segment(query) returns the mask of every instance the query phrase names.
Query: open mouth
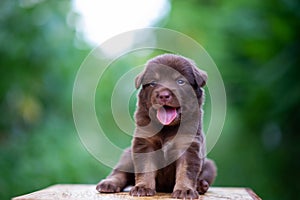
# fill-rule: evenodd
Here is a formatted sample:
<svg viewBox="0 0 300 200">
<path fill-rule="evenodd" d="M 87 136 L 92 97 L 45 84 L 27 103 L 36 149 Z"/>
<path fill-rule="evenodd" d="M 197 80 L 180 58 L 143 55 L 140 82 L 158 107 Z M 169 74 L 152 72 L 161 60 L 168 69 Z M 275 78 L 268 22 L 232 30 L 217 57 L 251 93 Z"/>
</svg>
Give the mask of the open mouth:
<svg viewBox="0 0 300 200">
<path fill-rule="evenodd" d="M 165 106 L 167 105 L 160 107 L 157 111 L 157 118 L 160 122 L 161 123 L 164 125 L 168 125 L 172 123 L 177 116 L 178 112 L 177 114 L 178 108 L 173 107 L 169 106 Z"/>
</svg>

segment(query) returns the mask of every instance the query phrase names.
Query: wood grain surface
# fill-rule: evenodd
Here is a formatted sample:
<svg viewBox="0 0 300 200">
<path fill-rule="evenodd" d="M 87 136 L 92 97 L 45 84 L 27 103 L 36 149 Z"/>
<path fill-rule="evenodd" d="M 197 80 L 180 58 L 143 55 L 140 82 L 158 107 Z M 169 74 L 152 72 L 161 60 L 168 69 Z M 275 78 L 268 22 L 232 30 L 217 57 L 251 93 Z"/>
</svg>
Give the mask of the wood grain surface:
<svg viewBox="0 0 300 200">
<path fill-rule="evenodd" d="M 127 200 L 150 200 L 155 199 L 170 200 L 173 198 L 170 198 L 171 194 L 169 193 L 158 193 L 154 196 L 150 197 L 133 197 L 128 194 L 128 192 L 124 192 L 111 194 L 101 194 L 96 191 L 96 185 L 94 185 L 62 184 L 60 185 L 54 185 L 49 187 L 32 193 L 17 197 L 13 198 L 13 200 L 67 200 L 116 200 L 120 199 Z M 260 199 L 251 189 L 247 188 L 240 188 L 218 187 L 211 187 L 205 195 L 200 195 L 198 199 L 205 200 L 218 200 L 223 199 L 246 200 L 255 200 Z"/>
</svg>

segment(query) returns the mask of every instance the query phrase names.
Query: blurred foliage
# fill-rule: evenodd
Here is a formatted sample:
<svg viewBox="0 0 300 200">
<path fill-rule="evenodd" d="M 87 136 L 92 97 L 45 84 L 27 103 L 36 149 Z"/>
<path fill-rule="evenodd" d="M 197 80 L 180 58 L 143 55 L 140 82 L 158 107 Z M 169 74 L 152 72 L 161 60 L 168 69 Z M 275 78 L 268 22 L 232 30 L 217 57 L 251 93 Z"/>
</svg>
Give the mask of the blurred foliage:
<svg viewBox="0 0 300 200">
<path fill-rule="evenodd" d="M 89 50 L 80 50 L 82 41 L 75 39 L 76 33 L 74 29 L 74 22 L 78 16 L 71 11 L 70 1 L 33 1 L 25 0 L 15 1 L 5 0 L 0 2 L 0 41 L 1 45 L 0 54 L 0 108 L 1 112 L 0 127 L 0 199 L 4 199 L 42 188 L 55 183 L 69 183 L 94 182 L 101 177 L 101 173 L 107 173 L 109 169 L 101 169 L 96 161 L 90 157 L 81 144 L 76 134 L 72 118 L 72 89 L 77 69 Z M 98 177 L 94 176 L 95 171 Z"/>
<path fill-rule="evenodd" d="M 216 160 L 218 167 L 218 175 L 215 186 L 235 186 L 250 187 L 264 199 L 299 199 L 300 187 L 298 183 L 300 163 L 299 158 L 300 106 L 299 52 L 300 34 L 300 3 L 295 0 L 238 1 L 194 0 L 183 1 L 173 0 L 170 14 L 162 26 L 182 32 L 190 36 L 204 46 L 216 63 L 224 79 L 228 100 L 227 118 L 223 132 L 217 144 L 209 156 Z M 55 183 L 95 183 L 109 173 L 110 169 L 104 166 L 91 157 L 80 143 L 73 124 L 71 105 L 72 99 L 72 85 L 79 67 L 89 50 L 75 31 L 75 25 L 80 16 L 72 12 L 70 1 L 64 0 L 60 1 L 24 0 L 15 1 L 1 0 L 0 5 L 0 74 L 0 199 L 5 199 L 42 188 Z M 112 66 L 110 75 L 103 79 L 106 90 L 99 88 L 103 93 L 96 97 L 98 118 L 108 119 L 103 127 L 112 132 L 116 130 L 109 106 L 103 109 L 100 105 L 107 103 L 114 84 L 127 68 L 120 70 Z M 114 65 L 136 66 L 158 52 L 143 57 L 139 56 L 135 59 L 121 59 Z M 124 148 L 130 141 L 128 135 L 120 138 L 114 133 L 110 138 Z M 131 102 L 130 112 L 133 113 L 135 100 Z"/>
</svg>

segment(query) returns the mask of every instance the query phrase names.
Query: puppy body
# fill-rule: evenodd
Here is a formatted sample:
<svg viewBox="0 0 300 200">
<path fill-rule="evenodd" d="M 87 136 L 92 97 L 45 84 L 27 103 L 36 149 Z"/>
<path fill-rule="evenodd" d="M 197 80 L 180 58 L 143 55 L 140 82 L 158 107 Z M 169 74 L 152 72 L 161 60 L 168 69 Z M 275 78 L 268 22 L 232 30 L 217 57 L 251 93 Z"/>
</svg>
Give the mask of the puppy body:
<svg viewBox="0 0 300 200">
<path fill-rule="evenodd" d="M 216 168 L 214 162 L 206 158 L 205 143 L 205 138 L 202 129 L 202 105 L 204 94 L 202 87 L 206 84 L 207 76 L 205 72 L 198 69 L 192 61 L 183 57 L 171 54 L 166 54 L 154 58 L 148 62 L 145 69 L 136 79 L 136 88 L 142 87 L 138 96 L 138 106 L 135 114 L 136 128 L 131 148 L 125 150 L 118 164 L 113 171 L 106 179 L 101 181 L 97 186 L 98 192 L 118 192 L 128 185 L 134 185 L 129 194 L 135 196 L 153 196 L 157 191 L 162 192 L 172 192 L 172 197 L 177 198 L 198 198 L 198 193 L 202 194 L 206 192 L 214 180 L 216 175 Z"/>
</svg>

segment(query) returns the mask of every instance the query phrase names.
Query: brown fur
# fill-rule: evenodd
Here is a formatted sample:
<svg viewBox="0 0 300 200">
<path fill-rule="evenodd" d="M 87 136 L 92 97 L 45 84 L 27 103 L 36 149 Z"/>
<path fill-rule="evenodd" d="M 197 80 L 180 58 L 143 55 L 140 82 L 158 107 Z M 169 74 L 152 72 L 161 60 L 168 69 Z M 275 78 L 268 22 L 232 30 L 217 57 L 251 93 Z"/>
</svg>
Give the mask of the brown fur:
<svg viewBox="0 0 300 200">
<path fill-rule="evenodd" d="M 206 84 L 207 76 L 205 72 L 198 69 L 192 61 L 184 57 L 171 54 L 164 54 L 153 59 L 148 62 L 144 71 L 136 78 L 135 82 L 136 88 L 142 87 L 138 95 L 138 106 L 135 115 L 136 125 L 137 125 L 132 143 L 132 147 L 125 150 L 118 164 L 109 176 L 97 185 L 97 191 L 105 193 L 118 192 L 128 185 L 134 185 L 129 194 L 135 196 L 153 196 L 157 191 L 162 192 L 172 192 L 172 198 L 198 198 L 198 194 L 204 194 L 215 179 L 216 173 L 216 168 L 214 162 L 206 158 L 205 145 L 205 140 L 202 128 L 202 106 L 204 95 L 202 87 Z M 161 106 L 176 108 L 177 114 L 173 121 L 167 125 L 163 125 L 156 117 L 157 111 Z M 167 146 L 167 149 L 161 150 Z"/>
</svg>

